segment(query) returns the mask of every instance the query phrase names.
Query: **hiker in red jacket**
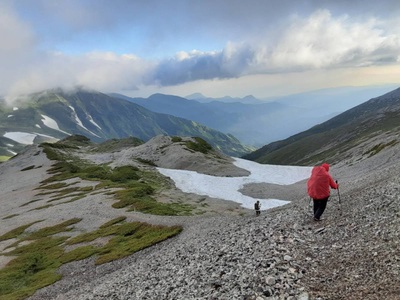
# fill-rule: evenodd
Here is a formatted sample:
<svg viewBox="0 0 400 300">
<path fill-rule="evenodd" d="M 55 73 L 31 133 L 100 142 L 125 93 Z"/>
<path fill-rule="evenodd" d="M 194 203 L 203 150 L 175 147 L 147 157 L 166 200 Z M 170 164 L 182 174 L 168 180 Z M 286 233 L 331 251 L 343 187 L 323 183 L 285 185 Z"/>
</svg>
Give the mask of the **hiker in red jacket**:
<svg viewBox="0 0 400 300">
<path fill-rule="evenodd" d="M 326 207 L 330 194 L 330 188 L 337 189 L 339 185 L 334 181 L 329 173 L 329 169 L 330 165 L 325 163 L 320 166 L 315 166 L 312 170 L 311 176 L 307 183 L 308 192 L 309 196 L 313 199 L 314 209 L 314 221 L 320 221 L 320 218 L 324 211 Z"/>
</svg>

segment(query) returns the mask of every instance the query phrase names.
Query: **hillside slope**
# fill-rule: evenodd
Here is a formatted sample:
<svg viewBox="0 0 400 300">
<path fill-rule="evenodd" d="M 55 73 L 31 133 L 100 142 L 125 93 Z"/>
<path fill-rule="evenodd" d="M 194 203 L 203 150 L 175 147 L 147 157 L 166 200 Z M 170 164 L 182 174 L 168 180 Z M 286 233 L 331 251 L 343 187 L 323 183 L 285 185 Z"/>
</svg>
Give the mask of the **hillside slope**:
<svg viewBox="0 0 400 300">
<path fill-rule="evenodd" d="M 323 161 L 327 161 L 332 163 L 341 161 L 351 156 L 361 148 L 365 157 L 375 154 L 384 148 L 393 146 L 399 142 L 398 134 L 400 131 L 400 88 L 379 97 L 374 98 L 308 130 L 292 136 L 284 140 L 269 144 L 245 156 L 245 158 L 262 163 L 302 165 L 312 165 Z"/>
<path fill-rule="evenodd" d="M 80 157 L 80 168 L 84 167 L 88 161 L 96 162 L 99 168 L 90 167 L 91 174 L 101 175 L 106 165 L 113 164 L 114 168 L 129 163 L 144 170 L 140 184 L 156 184 L 161 194 L 157 201 L 179 204 L 183 210 L 186 204 L 196 205 L 195 211 L 206 210 L 206 214 L 163 216 L 112 208 L 111 204 L 118 203 L 113 197 L 113 187 L 110 182 L 99 184 L 100 177 L 94 181 L 69 179 L 64 187 L 57 181 L 45 189 L 41 182 L 55 174 L 49 171 L 54 161 L 50 161 L 42 151 L 34 146 L 0 166 L 1 204 L 1 234 L 33 221 L 44 220 L 32 225 L 25 234 L 17 235 L 18 240 L 34 233 L 44 226 L 53 225 L 77 216 L 83 219 L 61 235 L 52 233 L 55 237 L 77 235 L 81 232 L 89 232 L 122 216 L 127 216 L 126 222 L 140 221 L 167 226 L 181 225 L 184 229 L 179 235 L 123 258 L 98 265 L 94 257 L 70 262 L 59 268 L 62 279 L 36 292 L 30 299 L 238 299 L 344 299 L 356 300 L 383 299 L 398 300 L 400 282 L 398 253 L 400 236 L 400 144 L 385 148 L 374 155 L 360 160 L 361 155 L 355 155 L 356 162 L 350 164 L 351 158 L 332 166 L 331 173 L 340 183 L 341 204 L 339 205 L 337 193 L 333 192 L 322 222 L 314 223 L 308 205 L 309 199 L 304 194 L 304 182 L 278 189 L 273 185 L 245 186 L 245 193 L 253 197 L 268 190 L 277 189 L 283 198 L 295 195 L 291 204 L 262 213 L 260 217 L 255 217 L 253 211 L 239 210 L 231 203 L 198 195 L 179 193 L 168 179 L 156 176 L 149 158 L 163 164 L 163 152 L 154 147 L 119 145 L 115 143 L 96 147 L 79 138 L 78 142 L 57 147 L 64 153 L 74 153 Z M 199 162 L 206 170 L 208 165 L 220 164 L 219 173 L 227 166 L 225 175 L 231 174 L 229 158 L 215 157 L 211 152 L 208 158 Z M 15 239 L 0 240 L 0 258 L 13 259 L 5 253 L 11 250 L 6 248 L 13 243 L 16 248 Z M 70 201 L 77 196 L 71 188 L 78 185 L 86 196 Z M 91 246 L 102 247 L 108 240 L 100 237 Z M 150 142 L 177 146 L 158 138 Z M 132 231 L 125 231 L 126 237 L 132 236 Z M 75 168 L 76 176 L 83 171 Z M 65 157 L 70 163 L 73 157 Z M 40 268 L 28 269 L 37 272 Z"/>
<path fill-rule="evenodd" d="M 391 86 L 355 87 L 344 87 L 319 90 L 268 99 L 264 101 L 258 100 L 252 96 L 241 98 L 224 97 L 220 98 L 208 98 L 200 94 L 190 95 L 184 98 L 171 95 L 155 94 L 147 98 L 132 98 L 122 95 L 114 94 L 114 95 L 133 102 L 155 112 L 165 113 L 195 121 L 225 133 L 232 134 L 245 144 L 261 147 L 266 144 L 283 139 L 308 129 L 374 97 L 379 96 L 396 87 Z"/>
<path fill-rule="evenodd" d="M 208 103 L 201 103 L 176 96 L 160 94 L 155 94 L 147 98 L 132 98 L 120 96 L 132 102 L 142 106 L 152 111 L 169 114 L 179 117 L 190 119 L 225 133 L 232 134 L 244 143 L 257 146 L 288 136 L 328 118 L 324 113 L 316 114 L 314 110 L 307 108 L 292 106 L 276 102 L 266 102 L 250 103 L 213 101 Z M 329 111 L 327 114 L 332 115 Z"/>
<path fill-rule="evenodd" d="M 0 154 L 7 155 L 18 153 L 25 144 L 39 143 L 48 140 L 57 140 L 72 134 L 79 134 L 84 135 L 96 142 L 133 136 L 146 141 L 153 137 L 161 134 L 173 136 L 195 136 L 203 138 L 216 148 L 229 155 L 238 156 L 250 150 L 243 145 L 233 135 L 228 135 L 187 119 L 175 117 L 171 115 L 155 113 L 133 103 L 97 92 L 79 89 L 73 92 L 65 92 L 61 90 L 52 90 L 32 95 L 13 103 L 14 107 L 6 106 L 4 102 L 0 106 Z"/>
</svg>

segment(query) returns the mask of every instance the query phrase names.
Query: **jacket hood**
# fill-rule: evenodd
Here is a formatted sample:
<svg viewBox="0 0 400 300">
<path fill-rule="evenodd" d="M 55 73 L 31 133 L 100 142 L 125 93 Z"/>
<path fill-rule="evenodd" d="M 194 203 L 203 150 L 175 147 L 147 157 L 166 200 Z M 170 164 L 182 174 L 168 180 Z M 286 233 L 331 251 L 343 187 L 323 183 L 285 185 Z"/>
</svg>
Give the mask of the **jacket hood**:
<svg viewBox="0 0 400 300">
<path fill-rule="evenodd" d="M 323 163 L 322 166 L 328 173 L 330 166 L 328 163 Z"/>
</svg>

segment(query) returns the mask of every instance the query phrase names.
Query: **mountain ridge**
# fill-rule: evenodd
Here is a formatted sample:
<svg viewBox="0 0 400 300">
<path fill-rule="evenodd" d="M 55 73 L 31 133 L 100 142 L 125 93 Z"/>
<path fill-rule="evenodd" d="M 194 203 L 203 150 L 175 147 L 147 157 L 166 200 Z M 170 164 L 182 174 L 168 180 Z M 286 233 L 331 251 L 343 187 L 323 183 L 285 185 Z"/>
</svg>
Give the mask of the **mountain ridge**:
<svg viewBox="0 0 400 300">
<path fill-rule="evenodd" d="M 153 111 L 171 114 L 175 116 L 191 119 L 227 134 L 232 134 L 243 143 L 257 147 L 261 147 L 268 143 L 278 141 L 310 128 L 331 118 L 353 107 L 390 90 L 391 86 L 361 87 L 347 87 L 326 89 L 279 97 L 274 97 L 263 101 L 250 96 L 239 98 L 230 97 L 212 98 L 201 95 L 190 95 L 189 99 L 173 95 L 157 94 L 152 95 L 147 98 L 135 98 L 124 96 L 118 96 L 143 106 Z M 247 97 L 255 101 L 246 102 Z"/>
<path fill-rule="evenodd" d="M 348 110 L 329 120 L 286 139 L 269 144 L 244 157 L 248 159 L 264 163 L 291 164 L 315 164 L 327 160 L 333 163 L 342 160 L 348 148 L 354 148 L 363 143 L 375 141 L 375 144 L 371 144 L 371 150 L 375 147 L 389 147 L 398 142 L 397 136 L 400 126 L 399 120 L 400 114 L 400 87 L 379 97 L 373 98 L 368 101 Z M 365 156 L 371 152 L 366 151 Z M 345 155 L 352 155 L 350 152 Z"/>
<path fill-rule="evenodd" d="M 25 133 L 31 137 L 33 142 L 37 143 L 45 140 L 49 136 L 55 139 L 65 138 L 68 134 L 84 134 L 94 141 L 99 142 L 108 139 L 134 136 L 144 140 L 148 140 L 157 135 L 198 136 L 206 140 L 223 152 L 238 156 L 250 150 L 243 145 L 233 135 L 227 135 L 193 121 L 164 114 L 160 114 L 150 111 L 139 105 L 95 91 L 87 91 L 82 89 L 72 92 L 65 92 L 58 89 L 34 94 L 26 99 L 14 103 L 14 109 L 3 105 L 0 111 L 1 136 L 0 143 L 3 147 L 3 155 L 7 149 L 18 152 L 25 146 L 10 138 L 10 132 Z"/>
</svg>

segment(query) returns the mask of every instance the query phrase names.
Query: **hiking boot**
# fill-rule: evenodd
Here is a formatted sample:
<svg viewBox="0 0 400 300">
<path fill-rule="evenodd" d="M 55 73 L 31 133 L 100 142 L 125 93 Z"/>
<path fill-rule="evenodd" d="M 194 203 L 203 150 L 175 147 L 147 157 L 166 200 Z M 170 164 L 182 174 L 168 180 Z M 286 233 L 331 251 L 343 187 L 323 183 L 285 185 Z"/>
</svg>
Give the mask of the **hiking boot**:
<svg viewBox="0 0 400 300">
<path fill-rule="evenodd" d="M 321 219 L 317 218 L 314 217 L 314 221 L 318 221 L 317 222 L 321 221 Z"/>
</svg>

